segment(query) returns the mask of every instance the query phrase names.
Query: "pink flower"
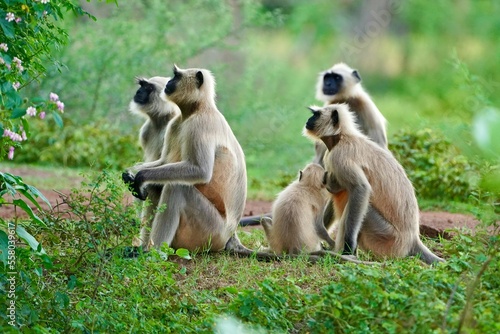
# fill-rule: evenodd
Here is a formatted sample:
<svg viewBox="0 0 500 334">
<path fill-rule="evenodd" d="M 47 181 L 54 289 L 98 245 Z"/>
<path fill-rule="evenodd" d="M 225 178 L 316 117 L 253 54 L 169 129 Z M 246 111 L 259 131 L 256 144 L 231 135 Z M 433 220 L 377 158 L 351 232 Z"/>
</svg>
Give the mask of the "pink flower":
<svg viewBox="0 0 500 334">
<path fill-rule="evenodd" d="M 22 133 L 21 138 L 22 136 L 22 140 L 27 140 L 27 136 L 25 131 L 23 129 Z"/>
<path fill-rule="evenodd" d="M 57 101 L 56 104 L 59 111 L 61 111 L 61 113 L 64 113 L 64 103 L 60 101 Z"/>
<path fill-rule="evenodd" d="M 1 43 L 0 45 L 0 49 L 1 49 L 6 52 L 8 51 L 8 47 L 6 43 Z"/>
<path fill-rule="evenodd" d="M 54 102 L 60 101 L 59 100 L 59 96 L 56 94 L 52 92 L 51 92 L 49 96 L 50 100 Z"/>
<path fill-rule="evenodd" d="M 15 19 L 15 22 L 18 23 L 22 21 L 22 19 L 23 18 L 19 17 Z"/>
<path fill-rule="evenodd" d="M 14 152 L 15 148 L 12 146 L 11 145 L 9 149 L 8 158 L 9 160 L 13 160 L 14 156 Z"/>
<path fill-rule="evenodd" d="M 12 141 L 16 141 L 19 142 L 23 140 L 21 135 L 18 134 L 8 129 L 5 129 L 4 132 L 3 137 L 9 137 Z"/>
<path fill-rule="evenodd" d="M 14 13 L 8 12 L 5 18 L 8 22 L 14 21 L 15 19 L 15 15 L 13 14 Z"/>
<path fill-rule="evenodd" d="M 20 84 L 19 82 L 14 82 L 16 83 L 12 83 L 14 84 L 12 85 L 15 91 L 16 90 L 17 92 L 18 88 L 19 90 Z"/>
<path fill-rule="evenodd" d="M 15 63 L 17 68 L 21 73 L 24 69 L 23 65 L 22 67 L 22 62 L 19 58 L 15 57 L 14 57 L 12 61 L 12 63 Z"/>
<path fill-rule="evenodd" d="M 45 111 L 42 111 L 39 115 L 40 119 L 44 120 L 42 119 L 44 119 L 46 115 Z"/>
<path fill-rule="evenodd" d="M 31 106 L 27 108 L 26 113 L 30 116 L 36 116 L 37 110 L 36 112 L 36 108 L 35 108 Z"/>
</svg>

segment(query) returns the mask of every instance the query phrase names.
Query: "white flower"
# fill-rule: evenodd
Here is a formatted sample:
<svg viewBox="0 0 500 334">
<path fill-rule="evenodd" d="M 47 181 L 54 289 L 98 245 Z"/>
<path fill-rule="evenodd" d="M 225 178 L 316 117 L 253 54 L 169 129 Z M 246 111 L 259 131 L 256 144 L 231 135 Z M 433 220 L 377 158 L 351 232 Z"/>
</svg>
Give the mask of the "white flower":
<svg viewBox="0 0 500 334">
<path fill-rule="evenodd" d="M 51 1 L 49 0 L 42 0 L 40 1 L 42 4 L 46 4 Z"/>
<path fill-rule="evenodd" d="M 16 83 L 12 83 L 14 84 L 12 85 L 15 91 L 16 90 L 17 92 L 18 88 L 19 90 L 20 84 L 19 82 L 14 82 Z"/>
<path fill-rule="evenodd" d="M 64 107 L 65 107 L 63 102 L 59 101 L 56 102 L 56 103 L 58 110 L 62 113 L 64 113 Z"/>
<path fill-rule="evenodd" d="M 8 47 L 6 43 L 0 43 L 0 49 L 1 49 L 6 52 L 8 51 Z"/>
<path fill-rule="evenodd" d="M 15 15 L 13 13 L 9 12 L 9 14 L 8 12 L 5 18 L 8 22 L 14 21 L 15 19 Z"/>
<path fill-rule="evenodd" d="M 52 92 L 51 92 L 49 96 L 50 100 L 54 102 L 60 101 L 59 100 L 59 96 L 56 94 Z"/>
<path fill-rule="evenodd" d="M 11 146 L 9 149 L 8 158 L 9 160 L 13 160 L 14 156 L 14 147 Z"/>
<path fill-rule="evenodd" d="M 35 108 L 31 106 L 27 108 L 26 113 L 27 115 L 32 116 L 36 116 L 36 112 L 37 114 L 36 108 Z"/>
</svg>

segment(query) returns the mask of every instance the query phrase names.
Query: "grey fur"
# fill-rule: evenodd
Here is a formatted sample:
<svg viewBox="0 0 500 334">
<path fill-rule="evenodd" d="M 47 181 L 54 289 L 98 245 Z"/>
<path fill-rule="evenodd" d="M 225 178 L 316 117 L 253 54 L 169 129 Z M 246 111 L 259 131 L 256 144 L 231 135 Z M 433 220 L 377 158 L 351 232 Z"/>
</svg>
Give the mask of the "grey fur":
<svg viewBox="0 0 500 334">
<path fill-rule="evenodd" d="M 149 162 L 154 161 L 160 158 L 165 140 L 166 129 L 169 122 L 175 117 L 180 114 L 180 110 L 176 105 L 161 98 L 166 84 L 170 79 L 169 77 L 162 77 L 156 76 L 148 79 L 142 78 L 137 79 L 138 83 L 141 81 L 145 81 L 153 85 L 154 89 L 149 96 L 149 100 L 147 104 L 141 104 L 137 103 L 132 99 L 129 106 L 130 112 L 146 119 L 140 130 L 139 141 L 143 150 L 143 162 Z M 159 203 L 162 187 L 157 185 L 149 185 L 146 190 L 149 202 L 143 205 L 141 216 L 141 235 L 140 240 L 142 245 L 147 249 L 146 245 L 150 238 L 149 235 L 152 227 L 152 223 Z"/>
<path fill-rule="evenodd" d="M 356 114 L 356 121 L 361 131 L 371 139 L 382 147 L 387 149 L 386 121 L 384 117 L 373 102 L 368 93 L 364 90 L 358 77 L 351 75 L 355 71 L 344 63 L 337 63 L 329 69 L 320 73 L 317 83 L 316 90 L 316 98 L 324 103 L 324 106 L 336 103 L 347 103 L 351 111 Z M 341 90 L 334 95 L 326 95 L 322 92 L 323 78 L 326 73 L 335 73 L 343 77 L 343 85 Z M 313 162 L 323 165 L 323 158 L 327 150 L 325 146 L 321 141 L 315 144 L 315 157 Z"/>
<path fill-rule="evenodd" d="M 178 105 L 181 113 L 168 124 L 162 154 L 158 160 L 137 165 L 138 171 L 134 178 L 134 186 L 140 191 L 150 184 L 162 185 L 163 189 L 159 202 L 167 205 L 163 212 L 157 212 L 152 225 L 151 240 L 154 247 L 160 247 L 163 242 L 174 248 L 186 248 L 190 250 L 206 250 L 217 251 L 225 249 L 227 243 L 242 245 L 236 235 L 236 228 L 243 213 L 246 197 L 246 167 L 243 151 L 226 120 L 216 107 L 215 100 L 215 82 L 211 73 L 204 69 L 180 69 L 175 66 L 175 89 L 162 97 Z M 203 76 L 203 81 L 200 85 L 199 76 Z"/>
<path fill-rule="evenodd" d="M 376 144 L 360 131 L 347 104 L 334 104 L 324 107 L 312 107 L 319 115 L 311 117 L 316 121 L 312 123 L 308 120 L 309 128 L 304 129 L 304 134 L 325 144 L 329 151 L 325 156 L 325 168 L 328 174 L 327 186 L 331 191 L 334 204 L 335 219 L 337 220 L 336 251 L 354 255 L 359 242 L 360 249 L 371 250 L 377 257 L 402 257 L 420 254 L 423 261 L 430 263 L 444 261 L 432 253 L 419 239 L 419 210 L 413 187 L 402 167 L 390 152 Z M 338 124 L 333 124 L 332 119 L 333 113 L 338 113 Z M 314 124 L 313 130 L 310 124 Z"/>
</svg>

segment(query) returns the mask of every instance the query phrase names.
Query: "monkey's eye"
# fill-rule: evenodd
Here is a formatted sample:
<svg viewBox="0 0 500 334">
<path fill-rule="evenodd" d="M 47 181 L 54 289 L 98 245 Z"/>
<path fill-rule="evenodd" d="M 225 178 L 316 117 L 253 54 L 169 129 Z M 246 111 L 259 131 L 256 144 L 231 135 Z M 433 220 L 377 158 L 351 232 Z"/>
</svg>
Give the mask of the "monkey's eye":
<svg viewBox="0 0 500 334">
<path fill-rule="evenodd" d="M 341 76 L 337 74 L 334 74 L 333 77 L 335 81 L 339 81 L 341 78 Z"/>
</svg>

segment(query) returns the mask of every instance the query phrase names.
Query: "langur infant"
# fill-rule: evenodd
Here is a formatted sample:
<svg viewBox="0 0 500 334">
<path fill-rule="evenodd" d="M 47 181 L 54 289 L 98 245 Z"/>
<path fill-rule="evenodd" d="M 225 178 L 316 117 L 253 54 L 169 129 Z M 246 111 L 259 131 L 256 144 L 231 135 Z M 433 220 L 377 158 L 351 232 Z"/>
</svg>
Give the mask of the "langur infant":
<svg viewBox="0 0 500 334">
<path fill-rule="evenodd" d="M 272 212 L 272 219 L 264 217 L 261 223 L 265 231 L 271 250 L 278 254 L 286 253 L 291 254 L 297 254 L 301 252 L 305 252 L 310 253 L 322 250 L 321 240 L 327 241 L 330 247 L 334 248 L 334 242 L 329 236 L 323 224 L 323 209 L 329 197 L 328 192 L 325 187 L 324 180 L 325 171 L 320 165 L 311 163 L 306 166 L 299 174 L 299 178 L 286 187 L 278 196 L 273 205 Z"/>
</svg>

